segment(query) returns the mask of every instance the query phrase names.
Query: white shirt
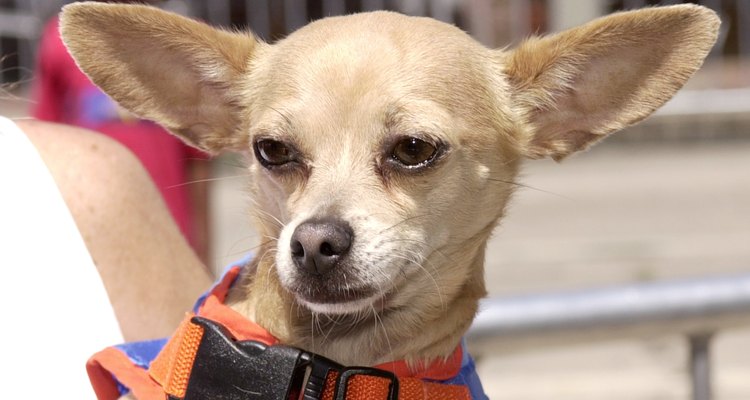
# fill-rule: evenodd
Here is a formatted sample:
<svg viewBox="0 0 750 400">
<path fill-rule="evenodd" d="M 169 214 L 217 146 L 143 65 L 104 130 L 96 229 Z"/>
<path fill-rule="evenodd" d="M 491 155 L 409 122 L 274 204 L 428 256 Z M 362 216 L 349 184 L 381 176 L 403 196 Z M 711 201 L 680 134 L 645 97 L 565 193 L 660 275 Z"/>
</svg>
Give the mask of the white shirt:
<svg viewBox="0 0 750 400">
<path fill-rule="evenodd" d="M 51 175 L 36 149 L 23 132 L 9 119 L 0 117 L 0 303 L 3 311 L 0 315 L 0 357 L 4 366 L 0 376 L 0 386 L 4 398 L 95 398 L 86 374 L 85 363 L 90 355 L 114 343 L 122 342 L 122 336 L 98 272 L 70 213 Z"/>
</svg>

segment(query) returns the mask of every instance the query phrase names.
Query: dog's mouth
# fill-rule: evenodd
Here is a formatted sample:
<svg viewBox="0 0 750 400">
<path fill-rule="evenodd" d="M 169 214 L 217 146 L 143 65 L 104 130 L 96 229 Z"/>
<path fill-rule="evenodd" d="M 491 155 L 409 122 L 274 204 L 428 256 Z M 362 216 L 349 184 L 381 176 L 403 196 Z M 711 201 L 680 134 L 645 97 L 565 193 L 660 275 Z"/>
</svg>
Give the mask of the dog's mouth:
<svg viewBox="0 0 750 400">
<path fill-rule="evenodd" d="M 314 283 L 306 282 L 300 282 L 293 285 L 289 289 L 299 302 L 314 312 L 326 314 L 345 314 L 358 312 L 375 306 L 376 303 L 381 303 L 380 299 L 384 298 L 384 294 L 374 288 L 366 286 L 360 286 L 358 287 L 337 285 L 318 281 Z"/>
<path fill-rule="evenodd" d="M 386 308 L 393 290 L 382 290 L 378 287 L 361 284 L 357 285 L 353 283 L 347 284 L 340 284 L 337 279 L 304 279 L 297 279 L 286 287 L 295 297 L 299 303 L 314 312 L 322 314 L 353 314 L 371 310 L 379 312 Z"/>
<path fill-rule="evenodd" d="M 329 285 L 307 286 L 307 285 L 302 288 L 295 288 L 294 292 L 298 297 L 307 302 L 325 304 L 335 304 L 353 302 L 373 297 L 376 293 L 372 288 L 363 287 L 359 288 L 342 288 L 338 287 L 332 288 L 325 287 Z"/>
</svg>

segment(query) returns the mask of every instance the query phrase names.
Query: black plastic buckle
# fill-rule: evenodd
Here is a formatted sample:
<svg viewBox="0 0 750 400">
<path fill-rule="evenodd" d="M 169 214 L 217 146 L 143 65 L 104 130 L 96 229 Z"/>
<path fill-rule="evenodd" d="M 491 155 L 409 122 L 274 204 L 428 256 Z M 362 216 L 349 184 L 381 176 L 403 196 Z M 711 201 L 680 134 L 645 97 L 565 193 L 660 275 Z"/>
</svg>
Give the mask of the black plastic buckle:
<svg viewBox="0 0 750 400">
<path fill-rule="evenodd" d="M 200 317 L 192 317 L 191 322 L 203 327 L 204 331 L 190 374 L 184 400 L 224 399 L 229 400 L 247 400 L 252 399 L 275 400 L 303 399 L 308 400 L 320 400 L 328 375 L 331 370 L 339 372 L 334 393 L 335 400 L 345 400 L 349 380 L 356 375 L 370 375 L 390 380 L 388 400 L 396 400 L 398 396 L 398 380 L 393 373 L 372 368 L 347 368 L 327 358 L 292 347 L 280 345 L 268 346 L 255 341 L 238 341 L 219 323 Z M 181 400 L 170 396 L 174 400 Z"/>
<path fill-rule="evenodd" d="M 345 368 L 340 372 L 334 394 L 334 400 L 345 400 L 349 381 L 353 376 L 364 375 L 373 376 L 390 380 L 389 388 L 389 392 L 387 400 L 397 400 L 398 398 L 399 388 L 398 379 L 395 374 L 391 372 L 373 368 L 352 367 L 350 368 Z"/>
<path fill-rule="evenodd" d="M 291 347 L 280 345 L 269 346 L 253 341 L 237 341 L 222 325 L 201 317 L 193 317 L 190 321 L 203 327 L 204 331 L 190 375 L 184 400 L 222 399 L 233 400 L 259 399 L 268 400 L 281 400 L 298 399 L 301 393 L 305 400 L 316 400 L 320 399 L 329 370 L 341 370 L 343 366 L 326 358 Z"/>
</svg>

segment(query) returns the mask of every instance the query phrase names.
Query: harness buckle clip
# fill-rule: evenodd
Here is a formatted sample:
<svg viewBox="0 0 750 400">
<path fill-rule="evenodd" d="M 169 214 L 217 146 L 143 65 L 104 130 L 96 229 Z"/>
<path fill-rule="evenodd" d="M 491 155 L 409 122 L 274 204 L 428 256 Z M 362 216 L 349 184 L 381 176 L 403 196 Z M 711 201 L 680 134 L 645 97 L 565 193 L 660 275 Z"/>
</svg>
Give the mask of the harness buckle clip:
<svg viewBox="0 0 750 400">
<path fill-rule="evenodd" d="M 317 400 L 321 397 L 310 397 L 322 392 L 328 372 L 332 369 L 341 370 L 342 366 L 332 361 L 293 347 L 278 345 L 269 346 L 253 340 L 239 341 L 222 325 L 208 319 L 195 316 L 190 321 L 203 327 L 203 334 L 191 369 L 184 397 L 180 400 L 198 400 L 220 398 L 244 400 L 256 399 L 281 400 L 298 399 L 301 393 L 305 393 L 305 400 L 312 399 Z"/>
<path fill-rule="evenodd" d="M 345 400 L 350 379 L 357 375 L 365 375 L 388 379 L 390 383 L 388 400 L 396 400 L 398 396 L 398 379 L 393 373 L 373 368 L 357 367 L 347 368 L 325 357 L 296 348 L 282 345 L 269 346 L 255 341 L 239 341 L 222 325 L 208 319 L 195 316 L 190 321 L 203 327 L 203 334 L 193 362 L 184 396 L 181 400 L 198 400 L 215 398 L 240 399 L 288 400 L 292 399 L 317 400 L 321 399 L 330 372 L 334 371 L 339 375 L 335 381 L 334 400 Z M 177 399 L 173 395 L 169 399 Z"/>
</svg>

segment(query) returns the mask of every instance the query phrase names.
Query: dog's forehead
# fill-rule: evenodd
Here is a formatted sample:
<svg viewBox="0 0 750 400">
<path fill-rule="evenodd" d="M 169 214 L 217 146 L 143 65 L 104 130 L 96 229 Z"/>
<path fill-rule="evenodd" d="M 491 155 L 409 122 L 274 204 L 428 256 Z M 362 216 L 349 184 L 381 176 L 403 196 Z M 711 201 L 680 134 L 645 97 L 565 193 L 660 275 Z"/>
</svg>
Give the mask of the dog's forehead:
<svg viewBox="0 0 750 400">
<path fill-rule="evenodd" d="M 411 79 L 412 86 L 417 84 L 414 80 L 427 77 L 432 85 L 443 81 L 448 82 L 451 78 L 451 71 L 470 69 L 477 56 L 485 50 L 465 33 L 453 26 L 428 18 L 406 16 L 390 12 L 374 12 L 322 19 L 304 27 L 276 45 L 274 65 L 278 68 L 288 69 L 291 76 L 320 81 L 327 86 L 344 86 L 331 84 L 330 79 L 347 78 L 354 80 L 369 80 L 385 79 L 389 81 L 398 81 L 402 78 Z"/>
<path fill-rule="evenodd" d="M 294 32 L 288 37 L 277 44 L 281 46 L 289 45 L 315 47 L 327 42 L 339 42 L 347 40 L 356 40 L 362 38 L 378 40 L 389 38 L 395 43 L 412 44 L 416 42 L 432 42 L 439 47 L 449 47 L 452 42 L 459 42 L 459 47 L 471 43 L 477 44 L 469 35 L 452 25 L 435 20 L 431 18 L 407 16 L 402 14 L 386 11 L 372 12 L 325 18 L 313 22 Z"/>
<path fill-rule="evenodd" d="M 478 111 L 479 104 L 486 105 L 486 97 L 472 105 L 473 98 L 479 98 L 487 92 L 487 72 L 489 51 L 456 27 L 428 18 L 410 17 L 390 12 L 375 12 L 323 19 L 310 24 L 273 46 L 262 64 L 262 81 L 267 83 L 261 94 L 265 104 L 277 110 L 304 124 L 320 124 L 321 129 L 333 126 L 343 126 L 352 121 L 372 124 L 374 119 L 383 124 L 397 111 L 402 110 L 407 114 L 423 114 L 425 118 L 435 118 L 440 113 L 459 115 Z M 477 96 L 466 96 L 472 92 Z"/>
</svg>

